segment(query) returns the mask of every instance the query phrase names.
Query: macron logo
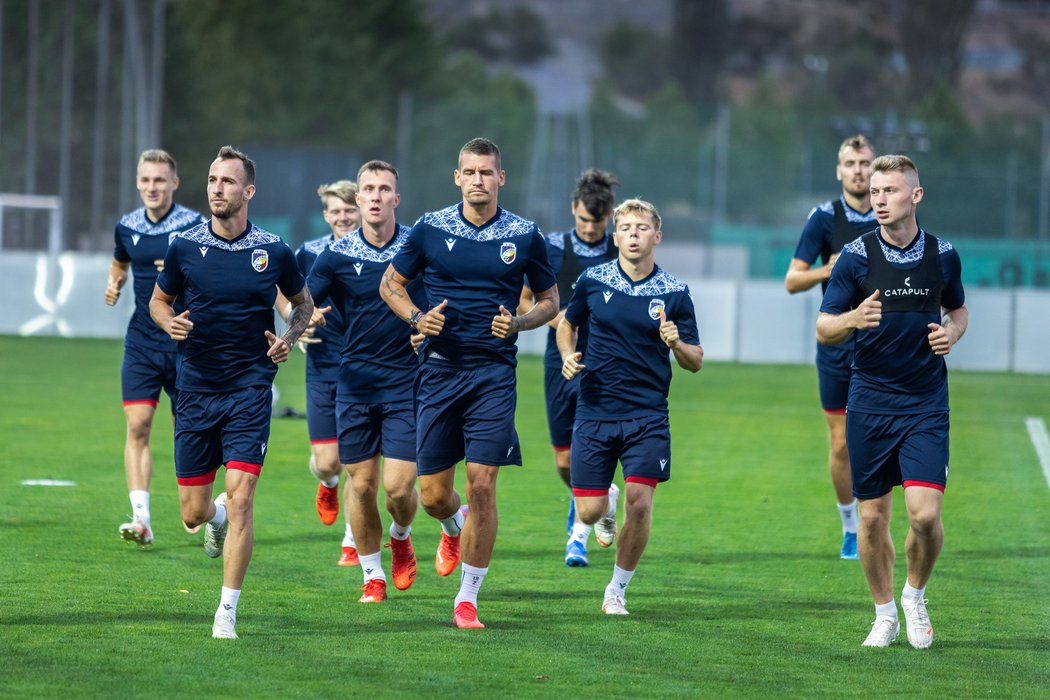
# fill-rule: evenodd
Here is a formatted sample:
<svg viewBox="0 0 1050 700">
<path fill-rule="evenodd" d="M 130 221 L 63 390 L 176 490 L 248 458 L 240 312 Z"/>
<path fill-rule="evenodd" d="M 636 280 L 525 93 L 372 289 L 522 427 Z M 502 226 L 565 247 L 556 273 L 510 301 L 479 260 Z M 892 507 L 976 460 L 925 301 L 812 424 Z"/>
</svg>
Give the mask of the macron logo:
<svg viewBox="0 0 1050 700">
<path fill-rule="evenodd" d="M 133 243 L 133 245 L 137 245 L 140 239 L 140 235 L 138 234 L 134 234 L 130 237 Z"/>
<path fill-rule="evenodd" d="M 454 238 L 447 238 L 446 237 L 445 242 L 449 251 L 451 252 L 456 241 Z"/>
<path fill-rule="evenodd" d="M 608 303 L 613 293 L 612 291 L 604 291 L 603 294 L 604 299 L 605 303 Z"/>
<path fill-rule="evenodd" d="M 199 249 L 202 256 L 203 257 L 205 257 L 208 249 L 206 246 L 200 246 Z"/>
<path fill-rule="evenodd" d="M 353 267 L 359 277 L 361 273 L 363 268 L 363 263 L 357 262 L 359 263 L 354 263 Z"/>
<path fill-rule="evenodd" d="M 232 610 L 233 608 L 233 606 L 229 604 L 223 604 L 223 608 L 228 611 Z"/>
<path fill-rule="evenodd" d="M 906 277 L 904 281 L 905 286 L 910 288 L 911 287 L 910 280 L 910 276 L 908 277 Z"/>
<path fill-rule="evenodd" d="M 667 463 L 667 459 L 660 459 L 659 462 L 660 467 L 661 471 L 664 471 Z"/>
</svg>

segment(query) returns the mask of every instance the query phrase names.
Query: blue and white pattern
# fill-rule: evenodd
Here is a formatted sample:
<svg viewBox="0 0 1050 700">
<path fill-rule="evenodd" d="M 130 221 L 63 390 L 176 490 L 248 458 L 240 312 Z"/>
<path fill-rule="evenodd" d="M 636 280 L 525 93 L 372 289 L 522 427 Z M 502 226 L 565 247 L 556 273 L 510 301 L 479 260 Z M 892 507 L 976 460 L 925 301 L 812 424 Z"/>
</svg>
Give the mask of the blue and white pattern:
<svg viewBox="0 0 1050 700">
<path fill-rule="evenodd" d="M 571 240 L 574 253 L 578 258 L 592 258 L 604 256 L 607 251 L 605 246 L 599 244 L 605 242 L 605 238 L 597 244 L 589 245 L 581 240 L 575 235 L 558 232 L 550 234 L 546 237 L 549 245 L 560 250 L 564 250 L 566 238 Z"/>
<path fill-rule="evenodd" d="M 910 248 L 904 251 L 887 245 L 879 234 L 877 239 L 882 249 L 883 254 L 888 262 L 895 264 L 904 264 L 917 262 L 922 259 L 924 253 L 926 233 L 920 229 L 918 241 Z M 865 245 L 860 237 L 845 246 L 843 251 L 867 258 Z M 938 252 L 943 254 L 952 249 L 952 244 L 938 238 Z"/>
<path fill-rule="evenodd" d="M 380 263 L 389 262 L 403 246 L 409 235 L 411 229 L 404 225 L 398 225 L 397 230 L 391 242 L 381 249 L 377 249 L 365 242 L 361 229 L 347 235 L 331 244 L 330 248 L 332 252 L 356 259 Z"/>
<path fill-rule="evenodd" d="M 174 204 L 171 212 L 160 221 L 155 223 L 148 218 L 145 206 L 121 216 L 118 224 L 140 234 L 146 236 L 162 235 L 181 230 L 194 223 L 200 221 L 201 217 L 198 212 L 178 204 Z"/>
<path fill-rule="evenodd" d="M 634 285 L 625 277 L 619 269 L 618 261 L 614 260 L 604 264 L 587 268 L 582 275 L 591 278 L 628 296 L 654 296 L 676 292 L 686 292 L 688 287 L 672 275 L 657 266 L 656 273 L 642 284 Z"/>
<path fill-rule="evenodd" d="M 845 201 L 844 197 L 840 196 L 840 201 L 842 202 L 847 221 L 854 224 L 869 223 L 875 224 L 877 221 L 873 208 L 865 213 L 858 212 L 851 208 Z M 819 210 L 830 216 L 834 217 L 834 211 L 833 200 L 828 201 L 818 205 L 811 210 L 807 218 L 812 216 L 815 211 Z"/>
<path fill-rule="evenodd" d="M 323 250 L 331 245 L 335 242 L 334 235 L 330 234 L 320 238 L 304 242 L 301 247 L 307 252 L 315 256 L 319 255 Z"/>
<path fill-rule="evenodd" d="M 177 238 L 185 239 L 192 242 L 209 247 L 230 251 L 237 251 L 264 245 L 280 242 L 281 238 L 252 224 L 248 232 L 234 241 L 227 241 L 212 233 L 209 221 L 177 234 Z"/>
<path fill-rule="evenodd" d="M 481 230 L 476 229 L 464 221 L 460 213 L 460 205 L 456 204 L 438 211 L 424 214 L 420 221 L 457 237 L 482 242 L 527 235 L 535 227 L 534 223 L 501 208 L 499 219 Z"/>
</svg>

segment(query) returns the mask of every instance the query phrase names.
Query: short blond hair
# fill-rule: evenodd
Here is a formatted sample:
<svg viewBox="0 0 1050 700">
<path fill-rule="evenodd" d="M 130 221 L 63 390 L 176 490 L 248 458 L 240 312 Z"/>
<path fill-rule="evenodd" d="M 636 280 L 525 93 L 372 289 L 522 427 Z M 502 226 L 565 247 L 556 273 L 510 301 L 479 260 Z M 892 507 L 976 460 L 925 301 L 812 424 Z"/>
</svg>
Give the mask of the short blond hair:
<svg viewBox="0 0 1050 700">
<path fill-rule="evenodd" d="M 169 166 L 173 174 L 177 175 L 177 165 L 175 160 L 171 154 L 164 150 L 160 149 L 149 149 L 142 152 L 139 157 L 138 166 L 140 166 L 144 163 L 163 163 Z"/>
<path fill-rule="evenodd" d="M 842 142 L 838 151 L 838 158 L 841 160 L 843 154 L 849 150 L 861 151 L 866 149 L 871 151 L 875 156 L 875 150 L 870 141 L 863 134 L 857 134 L 847 138 Z"/>
<path fill-rule="evenodd" d="M 878 157 L 872 162 L 871 169 L 871 174 L 891 172 L 901 172 L 912 187 L 920 187 L 918 171 L 914 163 L 908 156 L 899 154 L 891 154 Z"/>
<path fill-rule="evenodd" d="M 329 184 L 323 184 L 319 187 L 317 192 L 325 210 L 328 208 L 328 198 L 333 196 L 338 198 L 348 204 L 352 204 L 356 205 L 356 194 L 358 190 L 356 183 L 346 179 L 342 179 Z"/>
<path fill-rule="evenodd" d="M 661 217 L 655 205 L 639 198 L 631 198 L 624 201 L 613 210 L 613 226 L 615 231 L 619 218 L 627 214 L 638 213 L 647 215 L 651 217 L 657 230 L 661 230 Z"/>
</svg>

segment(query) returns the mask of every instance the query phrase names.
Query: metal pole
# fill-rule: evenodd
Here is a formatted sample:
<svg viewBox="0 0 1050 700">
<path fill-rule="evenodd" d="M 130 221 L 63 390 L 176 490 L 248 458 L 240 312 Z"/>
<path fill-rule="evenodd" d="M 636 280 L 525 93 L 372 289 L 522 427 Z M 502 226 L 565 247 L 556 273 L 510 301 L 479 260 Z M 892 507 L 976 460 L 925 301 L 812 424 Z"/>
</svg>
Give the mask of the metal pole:
<svg viewBox="0 0 1050 700">
<path fill-rule="evenodd" d="M 724 223 L 726 217 L 730 142 L 731 114 L 730 107 L 725 104 L 720 104 L 718 110 L 714 156 L 713 211 L 713 219 L 715 223 Z"/>
<path fill-rule="evenodd" d="M 40 0 L 30 0 L 28 22 L 28 42 L 26 104 L 26 128 L 24 189 L 26 193 L 34 193 L 36 189 L 36 169 L 38 84 L 40 57 Z"/>
<path fill-rule="evenodd" d="M 151 105 L 149 118 L 151 147 L 159 147 L 161 143 L 161 122 L 163 102 L 165 44 L 165 22 L 166 0 L 156 0 L 154 6 L 152 40 L 152 58 L 151 62 L 152 76 L 150 81 L 151 97 Z"/>
<path fill-rule="evenodd" d="M 90 230 L 92 235 L 98 234 L 102 229 L 103 188 L 107 114 L 110 40 L 110 0 L 101 0 L 98 13 L 98 51 L 96 59 L 95 114 L 92 165 Z"/>
<path fill-rule="evenodd" d="M 1042 121 L 1042 147 L 1040 153 L 1041 166 L 1040 175 L 1039 198 L 1038 239 L 1041 244 L 1046 244 L 1050 225 L 1050 115 L 1045 115 Z"/>
<path fill-rule="evenodd" d="M 70 190 L 72 150 L 73 72 L 75 6 L 73 0 L 66 0 L 64 10 L 61 100 L 60 104 L 59 165 L 59 178 L 58 193 L 64 205 L 71 203 Z M 59 248 L 63 247 L 68 226 L 68 217 L 64 214 L 68 206 L 63 206 L 57 212 L 52 214 L 53 225 L 52 230 L 57 232 L 57 244 Z"/>
</svg>

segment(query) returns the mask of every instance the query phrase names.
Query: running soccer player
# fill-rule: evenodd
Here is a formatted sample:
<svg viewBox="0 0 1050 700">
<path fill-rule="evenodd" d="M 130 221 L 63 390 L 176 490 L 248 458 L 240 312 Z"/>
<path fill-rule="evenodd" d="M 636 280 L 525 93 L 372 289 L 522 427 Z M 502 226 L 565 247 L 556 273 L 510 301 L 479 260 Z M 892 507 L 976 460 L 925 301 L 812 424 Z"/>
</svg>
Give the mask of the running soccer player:
<svg viewBox="0 0 1050 700">
<path fill-rule="evenodd" d="M 204 548 L 209 557 L 223 556 L 223 587 L 211 634 L 216 638 L 236 638 L 236 609 L 253 548 L 253 497 L 266 453 L 270 430 L 271 388 L 277 369 L 310 321 L 314 305 L 290 248 L 277 236 L 255 226 L 248 220 L 248 205 L 255 192 L 255 167 L 251 158 L 230 146 L 222 147 L 210 167 L 207 188 L 212 219 L 177 236 L 169 247 L 149 305 L 153 320 L 178 342 L 175 461 L 182 519 L 188 528 L 207 523 Z M 294 306 L 284 336 L 275 337 L 273 308 L 278 287 Z M 219 465 L 226 465 L 225 491 L 212 501 L 213 485 Z M 181 295 L 187 310 L 176 314 L 173 304 Z"/>
<path fill-rule="evenodd" d="M 839 149 L 835 176 L 843 184 L 840 198 L 819 205 L 811 211 L 785 278 L 785 287 L 792 294 L 808 290 L 819 283 L 825 290 L 833 267 L 843 246 L 877 226 L 875 214 L 871 207 L 869 185 L 871 163 L 875 156 L 873 148 L 863 134 L 844 139 Z M 836 346 L 817 345 L 816 360 L 820 398 L 827 422 L 829 446 L 828 457 L 829 469 L 836 496 L 843 534 L 840 559 L 857 560 L 857 502 L 853 496 L 845 432 L 846 420 L 846 402 L 849 386 L 854 342 L 850 340 Z M 819 267 L 812 267 L 819 256 L 822 263 Z"/>
<path fill-rule="evenodd" d="M 851 464 L 853 492 L 860 502 L 859 554 L 877 614 L 863 646 L 887 647 L 897 638 L 900 628 L 893 592 L 894 547 L 890 533 L 892 487 L 902 484 L 909 525 L 906 541 L 907 576 L 901 595 L 908 640 L 914 648 L 929 648 L 934 634 L 926 607 L 925 589 L 944 541 L 941 508 L 949 467 L 949 415 L 947 369 L 944 358 L 966 331 L 968 320 L 959 254 L 948 242 L 935 238 L 918 227 L 915 211 L 924 194 L 914 162 L 904 155 L 879 156 L 871 165 L 870 195 L 880 227 L 845 246 L 832 273 L 816 325 L 817 340 L 830 345 L 854 338 L 855 348 L 846 419 L 846 438 Z"/>
<path fill-rule="evenodd" d="M 558 311 L 558 289 L 548 261 L 545 241 L 537 225 L 498 207 L 498 194 L 506 179 L 497 145 L 488 139 L 475 138 L 461 148 L 453 177 L 462 194 L 462 202 L 422 216 L 383 276 L 379 294 L 398 316 L 426 337 L 416 383 L 416 457 L 423 509 L 442 523 L 442 538 L 435 561 L 439 575 L 451 575 L 462 558 L 461 584 L 454 603 L 454 624 L 461 628 L 484 628 L 477 616 L 477 595 L 488 570 L 497 530 L 496 481 L 500 466 L 522 463 L 514 421 L 516 401 L 516 333 L 546 324 Z M 467 472 L 466 491 L 471 513 L 464 520 L 460 497 L 454 487 L 454 466 L 465 458 Z M 423 280 L 428 300 L 426 311 L 412 301 L 406 288 L 417 276 Z M 526 278 L 538 301 L 526 314 L 514 316 Z"/>
<path fill-rule="evenodd" d="M 373 160 L 362 165 L 358 173 L 357 202 L 363 214 L 362 227 L 346 235 L 319 254 L 307 280 L 312 296 L 320 303 L 328 299 L 348 324 L 341 352 L 336 399 L 338 422 L 338 456 L 349 479 L 343 490 L 364 579 L 362 604 L 387 600 L 387 578 L 381 562 L 382 522 L 377 504 L 381 456 L 386 509 L 393 519 L 390 526 L 391 572 L 396 589 L 407 590 L 415 580 L 417 565 L 410 534 L 417 508 L 413 384 L 419 363 L 410 343 L 411 329 L 392 313 L 378 293 L 380 279 L 409 236 L 409 227 L 397 225 L 394 213 L 400 201 L 397 169 L 385 161 Z M 410 286 L 416 303 L 426 305 L 420 284 Z"/>
<path fill-rule="evenodd" d="M 671 445 L 667 398 L 672 374 L 668 349 L 681 367 L 695 373 L 701 369 L 703 357 L 693 306 L 687 286 L 655 264 L 654 249 L 662 238 L 660 214 L 650 202 L 629 198 L 612 213 L 618 260 L 585 269 L 580 277 L 556 334 L 563 361 L 563 376 L 568 381 L 581 374 L 570 460 L 571 479 L 577 515 L 584 523 L 610 522 L 615 537 L 616 500 L 609 490 L 618 462 L 622 463 L 625 483 L 625 515 L 611 580 L 605 589 L 602 610 L 609 615 L 627 615 L 625 592 L 648 542 L 654 491 L 658 484 L 671 478 Z M 579 331 L 585 327 L 590 335 L 585 356 L 577 346 Z"/>
<path fill-rule="evenodd" d="M 577 180 L 571 203 L 571 209 L 575 225 L 569 233 L 551 233 L 547 237 L 549 259 L 556 276 L 562 310 L 550 321 L 544 361 L 544 389 L 548 426 L 558 474 L 569 490 L 569 509 L 566 527 L 568 536 L 564 559 L 566 566 L 579 567 L 588 566 L 587 542 L 593 526 L 575 518 L 575 502 L 571 494 L 569 459 L 573 424 L 575 419 L 579 380 L 566 381 L 561 375 L 562 363 L 556 340 L 556 330 L 580 275 L 586 268 L 615 259 L 617 254 L 610 235 L 606 235 L 606 229 L 615 205 L 614 186 L 618 184 L 616 177 L 610 173 L 595 168 L 585 171 Z M 609 530 L 607 522 L 600 522 L 596 534 L 600 545 L 606 548 L 612 544 L 615 530 Z M 530 308 L 533 301 L 531 290 L 526 287 L 522 293 L 523 308 Z M 580 352 L 586 351 L 586 331 L 580 333 L 577 347 Z M 611 499 L 616 500 L 619 489 L 614 483 L 610 488 Z"/>
<path fill-rule="evenodd" d="M 345 334 L 345 321 L 341 309 L 331 308 L 326 312 L 324 324 L 308 328 L 299 345 L 306 349 L 306 415 L 311 448 L 310 471 L 319 481 L 315 502 L 317 513 L 322 523 L 329 526 L 337 520 L 340 508 L 338 485 L 341 471 L 337 442 L 336 399 L 340 360 Z M 361 215 L 356 199 L 357 185 L 349 179 L 319 186 L 318 193 L 323 206 L 323 216 L 331 231 L 328 235 L 304 243 L 295 253 L 300 272 L 306 278 L 318 256 L 329 246 L 357 229 L 361 224 Z M 358 563 L 356 547 L 350 525 L 349 513 L 345 513 L 346 525 L 339 566 L 352 566 Z M 283 307 L 279 296 L 278 308 L 282 315 L 287 314 L 287 306 Z"/>
<path fill-rule="evenodd" d="M 174 406 L 175 387 L 176 344 L 152 322 L 149 312 L 149 301 L 172 235 L 205 221 L 202 215 L 172 201 L 179 184 L 176 161 L 168 152 L 152 148 L 141 154 L 138 161 L 136 184 L 143 206 L 121 217 L 115 229 L 115 245 L 105 293 L 105 303 L 111 306 L 116 304 L 127 281 L 129 269 L 133 272 L 135 308 L 127 328 L 121 372 L 122 397 L 127 427 L 124 462 L 133 519 L 120 525 L 117 531 L 124 540 L 148 546 L 155 539 L 151 528 L 150 491 L 153 464 L 149 440 L 160 393 L 163 388 Z"/>
</svg>

